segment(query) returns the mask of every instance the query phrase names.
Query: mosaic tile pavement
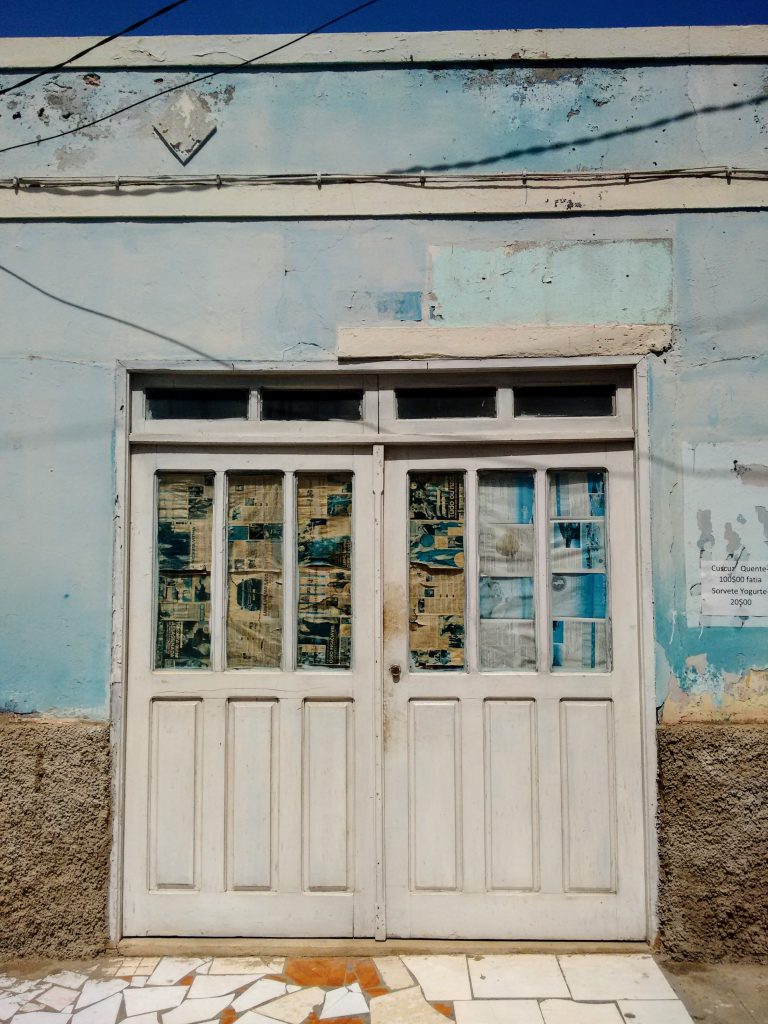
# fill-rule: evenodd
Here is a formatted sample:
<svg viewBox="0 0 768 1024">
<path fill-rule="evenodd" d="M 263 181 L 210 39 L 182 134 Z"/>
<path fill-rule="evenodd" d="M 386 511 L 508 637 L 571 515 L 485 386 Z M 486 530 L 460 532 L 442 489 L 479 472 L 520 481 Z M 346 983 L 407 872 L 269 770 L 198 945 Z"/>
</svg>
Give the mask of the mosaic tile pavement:
<svg viewBox="0 0 768 1024">
<path fill-rule="evenodd" d="M 457 955 L 453 954 L 343 958 L 170 957 L 102 959 L 84 968 L 79 965 L 32 979 L 0 975 L 0 1021 L 15 1024 L 266 1024 L 442 1024 L 449 1020 L 461 1024 L 692 1024 L 689 1015 L 650 956 L 604 954 L 552 955 L 530 954 L 488 955 Z"/>
</svg>

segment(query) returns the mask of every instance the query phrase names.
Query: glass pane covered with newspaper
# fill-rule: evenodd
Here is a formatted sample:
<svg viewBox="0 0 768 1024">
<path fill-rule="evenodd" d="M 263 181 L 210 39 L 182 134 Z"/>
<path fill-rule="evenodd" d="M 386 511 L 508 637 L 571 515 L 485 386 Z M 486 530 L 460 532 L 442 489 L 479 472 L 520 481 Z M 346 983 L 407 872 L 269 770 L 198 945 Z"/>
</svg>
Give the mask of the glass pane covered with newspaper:
<svg viewBox="0 0 768 1024">
<path fill-rule="evenodd" d="M 481 670 L 516 671 L 536 671 L 535 607 L 534 579 L 535 575 L 534 479 L 533 472 L 495 471 L 480 474 L 478 482 L 479 578 L 479 660 Z"/>
<path fill-rule="evenodd" d="M 227 505 L 227 544 L 228 566 L 226 638 L 228 668 L 279 667 L 281 663 L 283 622 L 283 476 L 277 473 L 229 475 Z"/>
<path fill-rule="evenodd" d="M 353 480 L 350 473 L 298 473 L 297 478 L 297 667 L 350 668 L 352 653 L 352 536 Z"/>
<path fill-rule="evenodd" d="M 157 552 L 158 588 L 155 657 L 155 669 L 208 669 L 211 663 L 211 572 L 214 475 L 197 473 L 160 474 L 157 483 Z"/>
<path fill-rule="evenodd" d="M 409 613 L 410 661 L 412 670 L 462 670 L 465 666 L 465 480 L 463 472 L 410 473 L 409 480 Z"/>
<path fill-rule="evenodd" d="M 571 671 L 606 671 L 609 667 L 609 646 L 606 511 L 606 473 L 602 470 L 554 471 L 549 474 L 549 496 L 550 608 L 552 619 L 552 669 Z"/>
</svg>

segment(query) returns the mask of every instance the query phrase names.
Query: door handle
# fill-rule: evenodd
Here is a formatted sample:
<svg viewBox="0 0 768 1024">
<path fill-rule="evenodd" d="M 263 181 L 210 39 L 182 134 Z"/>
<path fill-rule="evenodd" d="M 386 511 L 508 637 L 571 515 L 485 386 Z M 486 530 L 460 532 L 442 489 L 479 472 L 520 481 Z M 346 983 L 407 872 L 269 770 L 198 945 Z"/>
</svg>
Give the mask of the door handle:
<svg viewBox="0 0 768 1024">
<path fill-rule="evenodd" d="M 394 684 L 398 684 L 400 682 L 401 674 L 401 669 L 400 665 L 396 664 L 392 664 L 389 670 Z"/>
</svg>

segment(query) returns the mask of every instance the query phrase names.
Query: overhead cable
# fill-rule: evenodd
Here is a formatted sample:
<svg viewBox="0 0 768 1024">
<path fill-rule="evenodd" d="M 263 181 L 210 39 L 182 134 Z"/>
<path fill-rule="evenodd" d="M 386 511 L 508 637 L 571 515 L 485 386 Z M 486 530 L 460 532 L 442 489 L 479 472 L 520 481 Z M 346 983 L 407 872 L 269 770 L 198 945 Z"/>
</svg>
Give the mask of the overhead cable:
<svg viewBox="0 0 768 1024">
<path fill-rule="evenodd" d="M 142 98 L 100 117 L 58 133 L 0 148 L 0 154 L 65 137 L 98 125 L 110 119 L 177 90 L 204 82 L 230 71 L 251 65 L 300 42 L 309 37 L 379 2 L 379 0 L 364 0 L 366 1 L 267 51 L 237 64 L 228 65 L 211 72 L 166 88 Z"/>
<path fill-rule="evenodd" d="M 97 191 L 150 188 L 154 191 L 188 189 L 192 190 L 219 189 L 228 186 L 283 186 L 287 187 L 312 186 L 316 189 L 336 185 L 365 185 L 378 184 L 431 190 L 520 188 L 531 189 L 621 187 L 680 179 L 708 179 L 721 180 L 729 184 L 733 181 L 768 181 L 768 169 L 711 166 L 697 167 L 616 171 L 543 172 L 522 172 L 487 174 L 441 174 L 386 172 L 361 174 L 324 173 L 174 175 L 122 175 L 78 177 L 17 177 L 0 179 L 0 189 L 31 193 L 49 191 Z"/>
<path fill-rule="evenodd" d="M 188 0 L 174 0 L 174 1 L 140 20 L 98 41 L 61 62 L 37 72 L 22 80 L 4 88 L 0 89 L 0 97 L 29 84 L 44 76 L 57 72 L 97 49 L 139 28 L 178 7 L 190 1 Z"/>
</svg>

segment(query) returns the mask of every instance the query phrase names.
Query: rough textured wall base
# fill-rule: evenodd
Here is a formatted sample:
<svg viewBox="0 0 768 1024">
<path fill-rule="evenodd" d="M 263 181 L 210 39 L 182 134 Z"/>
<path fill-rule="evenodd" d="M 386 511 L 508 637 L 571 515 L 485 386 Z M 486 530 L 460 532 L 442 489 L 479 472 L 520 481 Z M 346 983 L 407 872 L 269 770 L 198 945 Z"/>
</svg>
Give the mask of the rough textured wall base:
<svg viewBox="0 0 768 1024">
<path fill-rule="evenodd" d="M 660 877 L 659 910 L 661 943 L 665 952 L 675 959 L 706 960 L 768 960 L 768 725 L 689 724 L 658 729 Z"/>
<path fill-rule="evenodd" d="M 5 715 L 0 716 L 0 865 L 0 957 L 42 956 L 87 957 L 104 950 L 107 939 L 107 908 L 110 843 L 110 757 L 108 724 L 44 720 Z"/>
</svg>

